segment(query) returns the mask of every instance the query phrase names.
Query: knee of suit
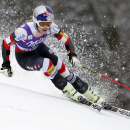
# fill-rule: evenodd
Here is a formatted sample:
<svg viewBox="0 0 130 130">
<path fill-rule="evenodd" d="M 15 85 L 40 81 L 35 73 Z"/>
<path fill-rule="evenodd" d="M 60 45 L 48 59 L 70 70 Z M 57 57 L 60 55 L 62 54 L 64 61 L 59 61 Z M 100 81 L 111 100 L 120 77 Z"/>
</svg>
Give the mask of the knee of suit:
<svg viewBox="0 0 130 130">
<path fill-rule="evenodd" d="M 62 76 L 61 76 L 58 72 L 53 79 L 51 79 L 52 82 L 58 89 L 63 90 L 64 88 L 67 84 L 67 80 Z"/>
<path fill-rule="evenodd" d="M 49 79 L 53 79 L 55 76 L 57 72 L 57 71 L 53 64 L 51 60 L 47 58 L 44 58 L 43 63 L 43 65 L 40 70 L 43 71 L 44 75 Z"/>
</svg>

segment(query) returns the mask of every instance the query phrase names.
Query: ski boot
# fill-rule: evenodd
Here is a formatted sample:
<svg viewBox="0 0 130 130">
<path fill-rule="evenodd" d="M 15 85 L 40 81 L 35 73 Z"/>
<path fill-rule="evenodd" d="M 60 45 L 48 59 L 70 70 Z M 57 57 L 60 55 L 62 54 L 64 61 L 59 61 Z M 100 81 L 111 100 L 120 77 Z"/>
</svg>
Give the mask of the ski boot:
<svg viewBox="0 0 130 130">
<path fill-rule="evenodd" d="M 67 84 L 62 91 L 63 93 L 67 94 L 68 97 L 76 101 L 79 101 L 80 98 L 84 96 L 78 92 L 68 81 Z"/>
<path fill-rule="evenodd" d="M 100 105 L 103 105 L 105 102 L 106 101 L 102 99 L 102 97 L 97 94 L 93 94 L 95 93 L 92 91 L 90 87 L 88 87 L 87 91 L 83 94 L 87 100 L 91 101 Z"/>
</svg>

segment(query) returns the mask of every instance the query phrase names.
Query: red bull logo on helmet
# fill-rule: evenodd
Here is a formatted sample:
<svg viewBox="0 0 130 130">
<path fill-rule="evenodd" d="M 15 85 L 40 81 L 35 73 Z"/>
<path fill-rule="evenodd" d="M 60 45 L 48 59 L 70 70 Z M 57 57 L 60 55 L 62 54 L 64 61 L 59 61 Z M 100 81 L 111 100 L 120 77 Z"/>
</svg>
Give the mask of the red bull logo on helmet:
<svg viewBox="0 0 130 130">
<path fill-rule="evenodd" d="M 43 16 L 51 16 L 51 13 L 47 11 L 43 13 Z"/>
</svg>

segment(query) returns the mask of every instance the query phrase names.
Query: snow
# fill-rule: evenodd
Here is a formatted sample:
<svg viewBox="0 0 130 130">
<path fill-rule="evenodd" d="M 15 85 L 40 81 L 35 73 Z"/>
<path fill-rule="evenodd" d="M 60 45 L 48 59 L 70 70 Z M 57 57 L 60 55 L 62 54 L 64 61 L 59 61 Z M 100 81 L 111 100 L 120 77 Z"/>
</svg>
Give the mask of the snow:
<svg viewBox="0 0 130 130">
<path fill-rule="evenodd" d="M 15 84 L 10 82 L 11 78 L 6 77 L 1 74 L 0 75 L 0 80 L 1 78 L 0 85 L 0 130 L 55 130 L 80 130 L 78 129 L 85 130 L 96 130 L 94 129 L 101 130 L 129 130 L 130 128 L 130 119 L 102 110 L 100 113 L 94 110 L 93 110 L 86 106 L 71 100 L 64 95 L 63 96 L 62 92 L 55 88 L 50 81 L 44 78 L 41 82 L 45 83 L 41 85 L 38 84 L 36 87 L 37 82 L 32 81 L 33 84 L 29 88 L 28 85 L 28 80 L 26 81 L 23 77 L 24 85 L 25 86 L 21 85 L 21 81 L 15 81 Z M 37 73 L 37 75 L 40 74 L 41 73 Z M 28 74 L 27 72 L 26 75 Z M 13 81 L 13 76 L 12 79 Z"/>
</svg>

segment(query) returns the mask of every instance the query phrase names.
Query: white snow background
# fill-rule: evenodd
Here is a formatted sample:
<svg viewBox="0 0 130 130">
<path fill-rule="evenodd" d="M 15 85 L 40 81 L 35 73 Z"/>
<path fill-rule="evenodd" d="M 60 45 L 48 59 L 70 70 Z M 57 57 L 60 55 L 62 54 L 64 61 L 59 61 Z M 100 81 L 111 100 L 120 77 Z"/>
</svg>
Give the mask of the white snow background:
<svg viewBox="0 0 130 130">
<path fill-rule="evenodd" d="M 10 78 L 11 77 L 6 77 L 0 73 L 0 130 L 80 130 L 130 130 L 130 119 L 117 115 L 107 111 L 102 110 L 100 113 L 94 110 L 93 110 L 86 106 L 79 103 L 73 101 L 68 98 L 52 84 L 50 80 L 46 79 L 42 73 L 43 72 L 29 72 L 24 70 L 19 67 L 15 59 L 11 57 L 11 64 L 14 71 L 14 76 Z M 0 60 L 0 64 L 3 62 Z"/>
</svg>

